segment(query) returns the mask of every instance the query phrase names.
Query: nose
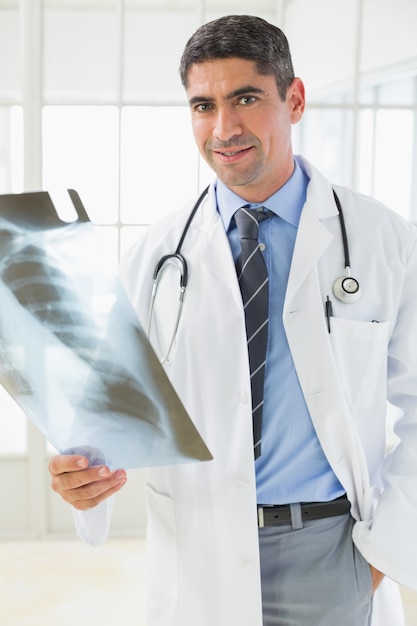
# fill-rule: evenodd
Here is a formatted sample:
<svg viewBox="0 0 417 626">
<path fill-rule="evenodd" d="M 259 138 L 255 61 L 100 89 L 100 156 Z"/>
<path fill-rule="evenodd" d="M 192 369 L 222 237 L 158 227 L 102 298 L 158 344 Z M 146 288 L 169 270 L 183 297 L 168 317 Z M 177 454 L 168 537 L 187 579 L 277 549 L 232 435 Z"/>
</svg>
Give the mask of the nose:
<svg viewBox="0 0 417 626">
<path fill-rule="evenodd" d="M 232 137 L 237 136 L 242 134 L 242 126 L 238 114 L 229 108 L 219 108 L 217 111 L 215 122 L 213 129 L 213 136 L 218 139 L 224 142 L 229 141 Z"/>
</svg>

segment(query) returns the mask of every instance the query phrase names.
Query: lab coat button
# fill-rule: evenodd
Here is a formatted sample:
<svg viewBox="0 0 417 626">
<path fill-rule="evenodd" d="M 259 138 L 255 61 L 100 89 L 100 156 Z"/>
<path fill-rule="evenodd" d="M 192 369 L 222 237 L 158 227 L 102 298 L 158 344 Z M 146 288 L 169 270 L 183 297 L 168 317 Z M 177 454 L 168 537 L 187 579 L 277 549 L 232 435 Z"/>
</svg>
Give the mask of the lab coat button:
<svg viewBox="0 0 417 626">
<path fill-rule="evenodd" d="M 246 559 L 242 561 L 242 567 L 245 569 L 253 569 L 255 566 L 255 560 L 253 559 Z"/>
<path fill-rule="evenodd" d="M 248 404 L 249 399 L 248 395 L 245 391 L 243 392 L 242 393 L 240 399 L 242 404 Z"/>
</svg>

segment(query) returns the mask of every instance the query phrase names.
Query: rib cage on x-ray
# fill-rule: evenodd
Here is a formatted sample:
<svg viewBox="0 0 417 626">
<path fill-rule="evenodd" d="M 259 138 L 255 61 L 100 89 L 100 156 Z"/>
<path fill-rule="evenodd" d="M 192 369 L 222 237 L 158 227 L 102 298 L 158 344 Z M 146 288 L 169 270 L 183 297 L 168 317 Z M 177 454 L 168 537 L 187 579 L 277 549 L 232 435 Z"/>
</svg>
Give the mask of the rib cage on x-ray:
<svg viewBox="0 0 417 626">
<path fill-rule="evenodd" d="M 69 449 L 86 453 L 113 466 L 133 467 L 209 459 L 210 455 L 170 384 L 125 296 L 120 284 L 115 278 L 103 272 L 99 258 L 95 258 L 91 268 L 91 256 L 101 254 L 93 226 L 86 220 L 68 224 L 49 216 L 47 225 L 27 212 L 10 214 L 10 202 L 15 205 L 17 196 L 0 196 L 0 244 L 2 251 L 0 263 L 0 345 L 0 381 L 59 451 Z M 37 194 L 23 194 L 19 198 L 30 195 L 31 204 L 36 202 Z M 95 307 L 96 302 L 107 302 L 107 308 Z"/>
<path fill-rule="evenodd" d="M 41 248 L 31 245 L 24 248 L 7 260 L 6 264 L 2 267 L 1 277 L 21 305 L 44 325 L 63 343 L 72 349 L 82 358 L 90 363 L 96 356 L 97 344 L 100 339 L 97 335 L 94 324 L 83 308 L 77 294 L 69 288 L 68 279 L 62 271 L 52 265 L 46 254 Z"/>
<path fill-rule="evenodd" d="M 157 430 L 159 413 L 157 406 L 152 402 L 124 368 L 109 360 L 111 354 L 109 350 L 106 361 L 106 344 L 92 315 L 86 314 L 86 309 L 66 275 L 51 263 L 51 258 L 41 248 L 30 245 L 11 257 L 2 270 L 1 277 L 21 305 L 59 340 L 81 359 L 99 373 L 103 383 L 102 395 L 94 398 L 94 408 L 99 411 L 119 411 L 128 415 L 136 416 L 152 424 Z M 92 405 L 93 399 L 86 393 L 83 399 L 84 405 Z M 133 388 L 135 392 L 135 403 L 131 401 Z"/>
</svg>

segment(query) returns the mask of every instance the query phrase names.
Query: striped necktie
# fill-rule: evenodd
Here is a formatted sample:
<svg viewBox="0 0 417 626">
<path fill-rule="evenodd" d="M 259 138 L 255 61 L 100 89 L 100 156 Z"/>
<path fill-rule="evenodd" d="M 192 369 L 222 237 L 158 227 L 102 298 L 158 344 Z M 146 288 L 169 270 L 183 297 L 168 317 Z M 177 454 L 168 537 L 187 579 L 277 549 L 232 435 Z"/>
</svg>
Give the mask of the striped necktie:
<svg viewBox="0 0 417 626">
<path fill-rule="evenodd" d="M 261 455 L 262 414 L 263 410 L 264 380 L 267 344 L 268 340 L 268 308 L 269 302 L 268 273 L 258 240 L 259 222 L 273 215 L 271 211 L 254 210 L 244 206 L 237 211 L 234 215 L 241 243 L 241 253 L 236 262 L 236 269 L 244 306 L 251 381 L 254 446 L 255 459 Z"/>
</svg>

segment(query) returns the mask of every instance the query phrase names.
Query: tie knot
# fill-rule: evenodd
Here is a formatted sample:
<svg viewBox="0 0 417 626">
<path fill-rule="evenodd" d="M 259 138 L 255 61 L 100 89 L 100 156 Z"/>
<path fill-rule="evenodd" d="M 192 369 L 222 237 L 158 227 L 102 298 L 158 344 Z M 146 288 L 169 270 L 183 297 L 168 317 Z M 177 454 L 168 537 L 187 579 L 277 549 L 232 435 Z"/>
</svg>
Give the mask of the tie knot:
<svg viewBox="0 0 417 626">
<path fill-rule="evenodd" d="M 266 212 L 259 209 L 252 209 L 247 206 L 244 206 L 236 211 L 234 216 L 240 239 L 258 239 L 259 224 L 262 220 L 266 219 L 273 214 L 269 211 Z"/>
</svg>

